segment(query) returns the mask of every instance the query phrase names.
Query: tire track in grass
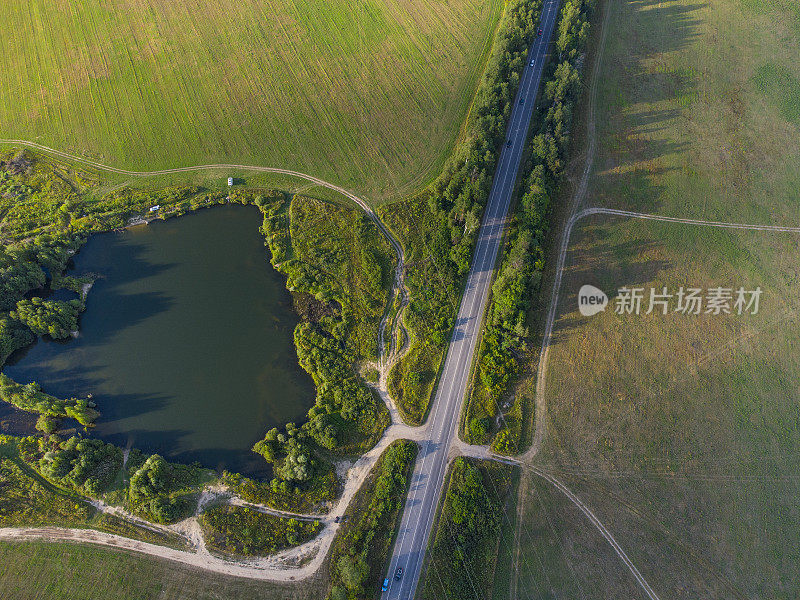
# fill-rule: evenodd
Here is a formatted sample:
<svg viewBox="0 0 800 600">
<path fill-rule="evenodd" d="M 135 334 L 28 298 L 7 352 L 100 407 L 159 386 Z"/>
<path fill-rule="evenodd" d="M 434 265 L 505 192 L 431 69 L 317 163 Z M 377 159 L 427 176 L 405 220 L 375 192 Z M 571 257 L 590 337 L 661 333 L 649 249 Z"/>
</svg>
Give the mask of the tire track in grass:
<svg viewBox="0 0 800 600">
<path fill-rule="evenodd" d="M 562 235 L 552 291 L 536 376 L 535 405 L 535 427 L 532 447 L 520 457 L 531 471 L 549 482 L 566 496 L 589 520 L 609 543 L 617 555 L 628 568 L 640 587 L 651 600 L 658 600 L 658 596 L 600 520 L 581 500 L 553 475 L 545 472 L 532 464 L 544 441 L 547 429 L 546 380 L 550 346 L 570 237 L 575 224 L 582 219 L 594 215 L 605 215 L 726 229 L 784 233 L 800 233 L 800 227 L 715 221 L 649 214 L 609 208 L 593 207 L 579 210 L 586 197 L 596 151 L 596 117 L 595 113 L 599 73 L 608 30 L 608 24 L 614 2 L 610 0 L 606 6 L 606 13 L 603 19 L 601 39 L 598 47 L 593 70 L 588 107 L 587 148 L 584 168 L 578 185 L 572 197 L 570 217 Z M 517 522 L 512 573 L 519 573 L 521 531 L 526 500 L 520 496 L 517 505 Z M 510 589 L 512 598 L 518 598 L 518 576 L 512 575 Z"/>
</svg>

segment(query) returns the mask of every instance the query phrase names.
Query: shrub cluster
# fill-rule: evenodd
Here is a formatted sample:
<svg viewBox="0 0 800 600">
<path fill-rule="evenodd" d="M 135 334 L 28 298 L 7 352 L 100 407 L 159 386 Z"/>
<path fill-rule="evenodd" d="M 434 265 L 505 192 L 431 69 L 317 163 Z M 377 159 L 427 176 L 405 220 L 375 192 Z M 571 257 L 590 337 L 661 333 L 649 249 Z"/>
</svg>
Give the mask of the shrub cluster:
<svg viewBox="0 0 800 600">
<path fill-rule="evenodd" d="M 36 336 L 24 325 L 18 321 L 6 315 L 0 318 L 0 365 L 4 364 L 8 357 L 14 352 L 31 344 L 36 340 Z"/>
<path fill-rule="evenodd" d="M 280 510 L 297 513 L 316 513 L 325 512 L 327 508 L 326 502 L 336 499 L 340 486 L 334 466 L 327 461 L 314 457 L 315 465 L 313 478 L 301 484 L 288 482 L 274 476 L 271 480 L 258 480 L 245 477 L 240 474 L 225 472 L 222 478 L 242 499 L 255 504 L 266 504 Z"/>
<path fill-rule="evenodd" d="M 95 404 L 92 400 L 72 398 L 65 400 L 61 400 L 43 392 L 38 384 L 34 382 L 23 385 L 15 382 L 4 374 L 0 373 L 0 399 L 13 405 L 22 410 L 54 418 L 70 417 L 75 419 L 84 426 L 90 426 L 96 420 L 100 413 L 95 409 Z M 44 430 L 48 433 L 52 431 Z"/>
<path fill-rule="evenodd" d="M 460 457 L 454 461 L 430 553 L 430 562 L 421 597 L 426 600 L 445 598 L 455 600 L 476 598 L 477 592 L 491 598 L 501 530 L 501 513 L 505 499 L 513 490 L 511 468 L 507 465 L 481 463 Z"/>
<path fill-rule="evenodd" d="M 55 236 L 44 234 L 33 240 L 21 243 L 0 246 L 0 365 L 2 365 L 11 353 L 32 343 L 37 335 L 50 335 L 54 338 L 64 338 L 77 327 L 77 317 L 83 308 L 79 300 L 71 303 L 44 301 L 40 298 L 24 299 L 25 295 L 47 286 L 48 276 L 57 277 L 64 271 L 70 258 L 85 240 L 79 236 Z"/>
<path fill-rule="evenodd" d="M 95 513 L 95 509 L 87 503 L 80 501 L 73 492 L 61 490 L 41 479 L 20 457 L 20 446 L 23 442 L 28 446 L 31 455 L 40 456 L 37 439 L 31 438 L 17 438 L 0 434 L 0 514 L 0 526 L 58 525 L 63 526 L 84 526 Z"/>
<path fill-rule="evenodd" d="M 197 464 L 185 465 L 168 462 L 157 453 L 148 457 L 130 478 L 128 489 L 128 500 L 132 508 L 151 520 L 161 523 L 170 523 L 192 515 L 197 505 L 197 492 L 202 480 L 202 468 Z"/>
<path fill-rule="evenodd" d="M 64 440 L 55 435 L 48 438 L 27 437 L 20 442 L 20 450 L 24 458 L 40 473 L 47 479 L 59 486 L 71 489 L 90 496 L 96 496 L 107 489 L 114 481 L 122 466 L 123 461 L 122 452 L 119 448 L 96 439 L 86 439 L 74 436 Z"/>
<path fill-rule="evenodd" d="M 345 527 L 335 543 L 331 558 L 331 576 L 332 584 L 329 600 L 359 600 L 373 597 L 387 560 L 407 490 L 408 477 L 417 453 L 417 445 L 407 440 L 401 440 L 394 443 L 385 451 L 376 467 L 376 475 L 373 483 L 359 490 L 359 497 L 353 502 L 358 509 L 352 516 L 353 521 Z"/>
<path fill-rule="evenodd" d="M 313 451 L 308 441 L 308 434 L 293 423 L 285 425 L 285 433 L 280 431 L 276 428 L 271 429 L 264 438 L 254 445 L 253 451 L 262 455 L 267 462 L 275 464 L 275 476 L 273 487 L 278 488 L 286 494 L 292 489 L 292 484 L 305 482 L 311 479 L 315 472 L 316 462 Z"/>
<path fill-rule="evenodd" d="M 78 329 L 78 317 L 85 307 L 83 301 L 76 299 L 67 301 L 57 300 L 45 300 L 35 297 L 30 300 L 21 300 L 17 303 L 16 310 L 9 313 L 9 317 L 25 325 L 35 334 L 40 336 L 47 335 L 54 339 L 65 339 L 70 337 L 72 332 Z"/>
<path fill-rule="evenodd" d="M 328 479 L 332 468 L 321 456 L 321 450 L 340 453 L 361 452 L 374 445 L 389 422 L 387 408 L 357 372 L 358 362 L 376 357 L 379 322 L 387 299 L 388 275 L 391 270 L 390 248 L 373 223 L 359 211 L 301 196 L 294 196 L 288 206 L 283 198 L 274 196 L 256 203 L 265 215 L 262 229 L 271 252 L 273 265 L 287 277 L 287 287 L 293 294 L 302 319 L 293 333 L 300 364 L 314 379 L 317 391 L 315 405 L 308 411 L 308 420 L 299 426 L 291 423 L 282 429 L 272 429 L 252 449 L 274 465 L 274 477 L 268 486 L 242 481 L 248 491 L 270 505 L 286 504 L 286 494 L 310 494 L 318 501 L 327 497 L 318 493 L 318 478 Z M 297 497 L 297 505 L 308 505 L 307 501 Z"/>
<path fill-rule="evenodd" d="M 262 556 L 301 544 L 311 539 L 322 529 L 320 521 L 302 521 L 292 518 L 284 518 L 263 513 L 253 508 L 222 505 L 207 509 L 200 518 L 207 544 L 210 548 L 230 553 L 248 556 Z"/>
</svg>

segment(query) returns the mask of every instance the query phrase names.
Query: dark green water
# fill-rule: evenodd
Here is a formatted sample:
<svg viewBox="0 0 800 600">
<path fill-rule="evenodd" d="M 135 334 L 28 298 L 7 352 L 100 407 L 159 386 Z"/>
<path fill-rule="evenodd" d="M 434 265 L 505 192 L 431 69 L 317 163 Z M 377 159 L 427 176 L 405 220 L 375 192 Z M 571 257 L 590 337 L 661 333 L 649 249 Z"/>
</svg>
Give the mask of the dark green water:
<svg viewBox="0 0 800 600">
<path fill-rule="evenodd" d="M 282 277 L 271 267 L 259 228 L 261 217 L 256 207 L 224 206 L 117 233 L 94 235 L 75 258 L 75 274 L 94 272 L 102 275 L 89 293 L 78 338 L 65 342 L 41 341 L 12 360 L 3 371 L 18 382 L 38 381 L 46 392 L 62 397 L 93 395 L 102 414 L 93 435 L 123 446 L 132 446 L 182 461 L 198 460 L 210 468 L 222 467 L 253 475 L 264 473 L 265 462 L 249 449 L 271 427 L 302 418 L 314 401 L 312 379 L 298 366 L 292 335 L 297 319 Z"/>
</svg>

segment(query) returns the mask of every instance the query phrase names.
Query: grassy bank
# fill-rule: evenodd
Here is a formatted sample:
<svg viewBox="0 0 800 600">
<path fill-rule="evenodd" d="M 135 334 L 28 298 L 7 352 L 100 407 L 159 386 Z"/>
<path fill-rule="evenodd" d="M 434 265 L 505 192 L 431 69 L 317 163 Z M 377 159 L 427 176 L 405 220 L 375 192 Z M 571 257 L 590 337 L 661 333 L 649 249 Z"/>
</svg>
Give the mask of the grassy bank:
<svg viewBox="0 0 800 600">
<path fill-rule="evenodd" d="M 152 543 L 181 548 L 185 545 L 180 536 L 152 531 L 99 512 L 85 500 L 83 495 L 68 486 L 60 486 L 46 479 L 22 458 L 17 437 L 1 436 L 0 441 L 0 526 L 55 526 L 97 529 Z"/>
<path fill-rule="evenodd" d="M 332 456 L 359 455 L 375 445 L 389 422 L 388 408 L 359 373 L 363 364 L 377 359 L 378 326 L 389 297 L 394 259 L 391 248 L 374 223 L 358 209 L 327 203 L 295 194 L 289 203 L 277 196 L 263 206 L 265 216 L 262 228 L 271 252 L 273 266 L 287 277 L 287 288 L 293 293 L 301 321 L 295 329 L 294 336 L 300 364 L 313 378 L 317 388 L 316 404 L 308 411 L 308 420 L 298 427 L 291 423 L 281 429 L 273 428 L 253 449 L 275 465 L 275 477 L 269 485 L 245 481 L 237 487 L 251 500 L 294 511 L 305 510 L 309 504 L 322 511 L 322 502 L 332 500 L 339 491 L 331 463 Z"/>
</svg>

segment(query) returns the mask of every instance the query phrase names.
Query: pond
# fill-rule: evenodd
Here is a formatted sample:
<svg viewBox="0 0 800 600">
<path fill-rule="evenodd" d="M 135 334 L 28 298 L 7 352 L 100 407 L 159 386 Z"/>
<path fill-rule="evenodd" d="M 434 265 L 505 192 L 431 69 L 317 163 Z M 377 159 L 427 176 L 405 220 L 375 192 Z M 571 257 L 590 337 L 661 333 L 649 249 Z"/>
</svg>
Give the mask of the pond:
<svg viewBox="0 0 800 600">
<path fill-rule="evenodd" d="M 302 419 L 315 400 L 312 378 L 299 367 L 292 334 L 298 320 L 283 277 L 271 267 L 259 227 L 262 215 L 255 207 L 230 206 L 202 210 L 179 218 L 92 236 L 74 259 L 74 275 L 94 273 L 100 276 L 88 295 L 77 338 L 63 342 L 43 340 L 12 357 L 3 371 L 17 382 L 39 381 L 45 391 L 62 398 L 92 394 L 102 414 L 92 435 L 124 447 L 131 446 L 183 462 L 200 461 L 204 466 L 263 476 L 268 465 L 249 449 L 269 428 Z"/>
</svg>

